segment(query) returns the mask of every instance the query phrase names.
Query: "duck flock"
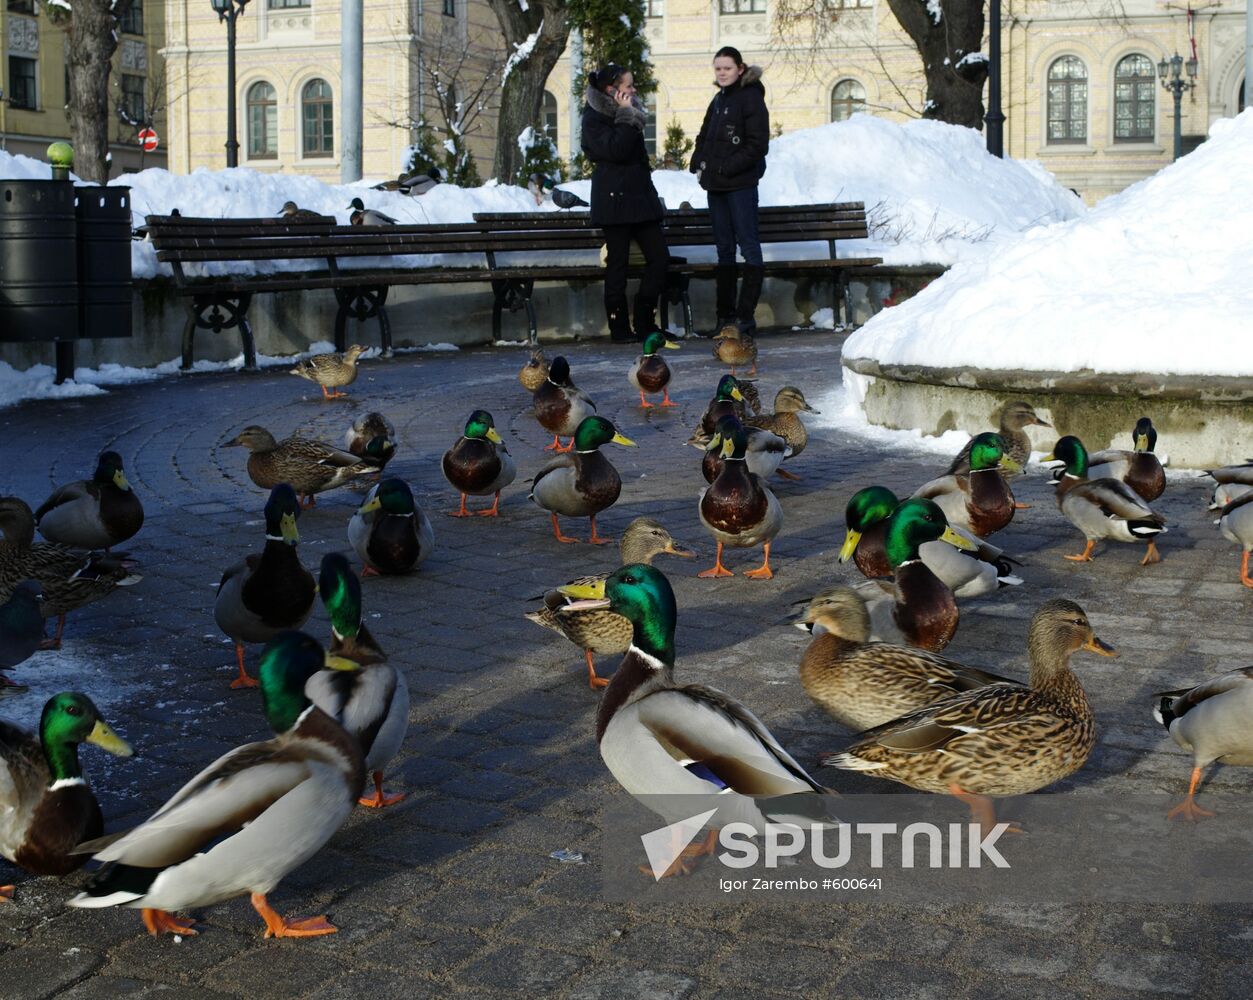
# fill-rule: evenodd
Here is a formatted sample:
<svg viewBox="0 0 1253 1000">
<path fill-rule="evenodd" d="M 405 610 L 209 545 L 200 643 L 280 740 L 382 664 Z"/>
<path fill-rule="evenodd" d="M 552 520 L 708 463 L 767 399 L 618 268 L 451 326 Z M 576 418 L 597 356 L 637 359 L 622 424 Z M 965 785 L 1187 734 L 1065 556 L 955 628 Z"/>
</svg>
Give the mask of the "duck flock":
<svg viewBox="0 0 1253 1000">
<path fill-rule="evenodd" d="M 132 753 L 84 692 L 62 692 L 47 701 L 35 734 L 0 720 L 0 854 L 35 875 L 66 875 L 92 859 L 98 864 L 70 906 L 137 908 L 150 933 L 196 934 L 195 921 L 179 914 L 247 894 L 266 925 L 266 936 L 317 936 L 337 930 L 325 917 L 284 918 L 266 900 L 283 877 L 319 851 L 357 806 L 382 810 L 404 797 L 384 790 L 384 774 L 405 739 L 410 704 L 405 680 L 363 623 L 362 577 L 413 573 L 433 550 L 435 531 L 407 484 L 384 470 L 398 444 L 385 416 L 371 412 L 351 423 L 340 447 L 296 436 L 280 441 L 262 426 L 248 426 L 225 445 L 245 448 L 248 475 L 268 493 L 261 548 L 222 574 L 213 609 L 218 628 L 235 644 L 238 669 L 231 688 L 258 688 L 273 738 L 239 747 L 206 766 L 138 828 L 109 836 L 77 758 L 83 742 L 125 757 Z M 1114 656 L 1074 601 L 1050 599 L 1035 612 L 1028 630 L 1029 679 L 1011 679 L 940 655 L 960 625 L 959 602 L 1021 584 L 1019 562 L 986 539 L 1010 525 L 1018 508 L 1011 486 L 1032 453 L 1025 426 L 1050 426 L 1025 402 L 1005 406 L 998 431 L 976 434 L 943 474 L 904 498 L 868 482 L 849 499 L 840 562 L 852 562 L 866 581 L 825 588 L 795 618 L 812 636 L 798 668 L 804 691 L 855 738 L 821 763 L 961 799 L 979 824 L 994 823 L 993 799 L 1036 791 L 1080 770 L 1096 742 L 1095 716 L 1069 661 L 1077 651 Z M 584 653 L 591 689 L 601 691 L 595 734 L 604 764 L 627 792 L 637 796 L 718 793 L 720 822 L 825 822 L 832 816 L 833 792 L 792 757 L 757 716 L 725 692 L 675 679 L 676 597 L 657 557 L 693 558 L 656 519 L 637 518 L 622 533 L 620 569 L 553 587 L 526 618 L 567 638 Z M 140 533 L 145 513 L 116 452 L 105 451 L 90 479 L 62 486 L 33 510 L 21 497 L 0 497 L 0 671 L 13 672 L 39 648 L 59 648 L 68 613 L 140 580 L 135 560 L 118 548 Z M 716 543 L 715 563 L 700 578 L 729 577 L 728 550 L 761 548 L 761 563 L 741 575 L 756 582 L 772 579 L 771 545 L 784 526 L 785 509 L 768 485 L 772 477 L 791 478 L 809 440 L 800 414 L 816 412 L 796 385 L 778 388 L 772 413 L 763 413 L 755 380 L 725 373 L 688 443 L 701 450 L 699 519 Z M 571 545 L 570 519 L 588 518 L 588 543 L 603 544 L 595 519 L 618 500 L 623 482 L 603 446 L 635 447 L 572 381 L 568 360 L 535 352 L 518 375 L 556 454 L 529 479 L 529 499 L 549 514 L 555 542 Z M 1167 488 L 1151 419 L 1136 423 L 1133 450 L 1088 453 L 1077 436 L 1060 436 L 1052 452 L 1058 510 L 1083 535 L 1084 548 L 1065 558 L 1089 563 L 1102 540 L 1143 545 L 1145 565 L 1157 562 L 1166 520 L 1150 506 Z M 1214 761 L 1253 765 L 1253 673 L 1252 666 L 1154 697 L 1153 714 L 1194 758 L 1189 790 L 1169 817 L 1191 820 L 1214 815 L 1195 801 L 1203 769 Z M 461 500 L 450 517 L 494 517 L 519 471 L 488 411 L 475 408 L 441 462 L 442 473 Z M 300 561 L 298 520 L 321 493 L 370 475 L 377 478 L 345 529 L 361 573 L 340 553 L 325 555 L 316 576 Z M 1253 461 L 1212 471 L 1218 526 L 1242 551 L 1240 581 L 1253 588 L 1253 466 Z M 680 346 L 656 332 L 625 374 L 644 408 L 674 406 L 663 349 Z M 335 399 L 355 380 L 361 347 L 313 358 L 291 370 Z M 716 359 L 756 370 L 757 348 L 749 337 L 714 343 Z M 329 647 L 299 630 L 320 598 L 331 622 Z M 683 850 L 665 875 L 684 874 L 716 844 L 712 834 Z M 597 674 L 596 656 L 622 656 L 611 678 Z M 27 688 L 0 672 L 0 694 L 19 697 Z M 247 669 L 248 646 L 262 646 L 254 677 Z M 59 619 L 50 639 L 44 620 Z"/>
</svg>

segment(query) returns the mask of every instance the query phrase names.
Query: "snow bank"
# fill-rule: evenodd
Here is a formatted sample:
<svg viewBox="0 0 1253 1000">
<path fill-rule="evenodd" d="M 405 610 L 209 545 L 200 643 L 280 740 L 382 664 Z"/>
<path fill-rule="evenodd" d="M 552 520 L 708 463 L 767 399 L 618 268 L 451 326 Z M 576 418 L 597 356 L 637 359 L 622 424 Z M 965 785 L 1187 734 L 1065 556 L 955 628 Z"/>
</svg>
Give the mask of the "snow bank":
<svg viewBox="0 0 1253 1000">
<path fill-rule="evenodd" d="M 949 263 L 981 256 L 1032 226 L 1072 219 L 1084 212 L 1082 203 L 1035 163 L 998 159 L 987 154 L 979 132 L 926 120 L 899 124 L 860 114 L 848 121 L 794 132 L 773 141 L 760 196 L 763 205 L 864 201 L 873 225 L 872 239 L 841 243 L 841 254 L 882 256 L 889 264 Z M 215 217 L 270 216 L 289 200 L 347 224 L 353 197 L 406 223 L 469 222 L 474 212 L 534 212 L 535 202 L 524 188 L 489 183 L 471 190 L 442 183 L 420 197 L 368 190 L 373 180 L 343 187 L 288 173 L 264 173 L 245 168 L 212 171 L 202 168 L 186 176 L 155 168 L 117 178 L 113 183 L 131 185 L 137 226 L 146 214 L 166 214 L 177 206 L 184 214 Z M 706 195 L 690 172 L 658 170 L 653 181 L 668 206 L 706 206 Z M 309 261 L 265 261 L 206 265 L 197 273 L 214 274 L 307 269 Z M 41 161 L 0 152 L 0 177 L 48 177 L 48 166 Z M 133 271 L 137 278 L 169 273 L 168 266 L 158 264 L 149 243 L 133 244 Z M 826 244 L 767 248 L 767 255 L 826 257 Z M 588 199 L 589 180 L 562 185 Z M 712 247 L 685 251 L 693 259 L 712 259 Z M 348 267 L 369 267 L 378 262 L 364 259 L 345 263 Z M 405 261 L 416 267 L 431 261 L 416 256 Z"/>
<path fill-rule="evenodd" d="M 845 343 L 845 357 L 871 357 L 882 363 L 1010 369 L 1124 373 L 1140 371 L 1196 375 L 1253 375 L 1253 341 L 1247 330 L 1253 310 L 1253 286 L 1247 277 L 1247 262 L 1253 254 L 1253 110 L 1215 123 L 1207 142 L 1175 164 L 1108 199 L 1081 218 L 1030 230 L 994 255 L 963 262 L 912 299 L 879 314 Z"/>
</svg>

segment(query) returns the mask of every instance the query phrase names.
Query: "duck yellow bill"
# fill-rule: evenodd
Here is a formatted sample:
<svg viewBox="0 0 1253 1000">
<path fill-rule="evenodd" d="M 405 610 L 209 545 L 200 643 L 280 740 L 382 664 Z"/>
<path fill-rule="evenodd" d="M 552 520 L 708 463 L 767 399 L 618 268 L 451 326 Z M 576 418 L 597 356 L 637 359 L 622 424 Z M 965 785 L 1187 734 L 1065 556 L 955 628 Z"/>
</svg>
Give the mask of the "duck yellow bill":
<svg viewBox="0 0 1253 1000">
<path fill-rule="evenodd" d="M 739 401 L 743 401 L 743 396 L 738 387 L 734 387 L 731 391 L 731 395 L 734 400 Z"/>
<path fill-rule="evenodd" d="M 377 496 L 376 496 L 360 507 L 358 513 L 365 514 L 381 509 L 381 503 Z"/>
<path fill-rule="evenodd" d="M 845 539 L 839 554 L 838 560 L 841 564 L 847 562 L 853 555 L 860 541 L 861 533 L 851 529 L 847 529 Z"/>
<path fill-rule="evenodd" d="M 282 536 L 285 542 L 294 543 L 299 541 L 299 536 L 296 524 L 296 519 L 294 515 L 289 514 L 285 514 L 281 517 L 280 526 Z"/>
<path fill-rule="evenodd" d="M 1022 465 L 1014 459 L 1007 455 L 1002 455 L 999 464 L 1000 468 L 1011 473 L 1018 473 L 1022 471 Z"/>
<path fill-rule="evenodd" d="M 560 593 L 571 598 L 586 600 L 599 600 L 605 598 L 605 580 L 600 580 L 593 584 L 569 584 L 558 588 Z"/>
<path fill-rule="evenodd" d="M 735 444 L 733 438 L 727 438 L 723 440 L 721 447 L 721 457 L 724 459 L 730 458 L 735 450 Z"/>
<path fill-rule="evenodd" d="M 680 344 L 674 341 L 666 340 L 663 346 L 666 348 L 673 349 L 677 350 L 681 348 Z"/>
<path fill-rule="evenodd" d="M 1094 634 L 1091 637 L 1081 648 L 1087 651 L 1095 653 L 1102 656 L 1114 658 L 1119 655 L 1117 649 L 1105 643 Z"/>
<path fill-rule="evenodd" d="M 1136 450 L 1145 451 L 1149 450 L 1149 438 L 1147 434 L 1143 435 L 1139 435 L 1135 437 L 1135 446 Z"/>
<path fill-rule="evenodd" d="M 495 428 L 492 427 L 487 430 L 486 436 L 488 440 L 494 443 L 503 443 L 503 439 Z"/>
<path fill-rule="evenodd" d="M 130 491 L 130 485 L 123 471 L 119 469 L 113 475 L 112 479 L 114 484 L 119 488 L 125 491 Z M 1147 441 L 1147 437 L 1143 440 Z"/>
<path fill-rule="evenodd" d="M 354 671 L 360 669 L 360 665 L 355 661 L 348 658 L 334 654 L 328 651 L 324 660 L 324 665 L 326 669 L 345 671 Z"/>
<path fill-rule="evenodd" d="M 117 756 L 128 757 L 133 755 L 133 751 L 129 744 L 120 738 L 107 723 L 98 719 L 87 738 L 87 742 L 91 743 Z"/>
<path fill-rule="evenodd" d="M 945 529 L 940 540 L 947 542 L 960 550 L 969 551 L 975 551 L 978 547 L 972 542 L 957 532 L 950 526 Z"/>
<path fill-rule="evenodd" d="M 619 445 L 627 447 L 635 447 L 637 446 L 635 442 L 620 433 L 615 433 L 611 441 Z"/>
</svg>

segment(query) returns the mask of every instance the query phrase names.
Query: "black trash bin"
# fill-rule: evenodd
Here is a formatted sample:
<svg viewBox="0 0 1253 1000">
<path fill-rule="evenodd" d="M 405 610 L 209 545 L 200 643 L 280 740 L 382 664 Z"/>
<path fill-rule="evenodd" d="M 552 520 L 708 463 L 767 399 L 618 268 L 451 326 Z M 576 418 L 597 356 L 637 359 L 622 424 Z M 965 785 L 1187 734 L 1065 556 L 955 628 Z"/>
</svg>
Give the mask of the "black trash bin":
<svg viewBox="0 0 1253 1000">
<path fill-rule="evenodd" d="M 0 342 L 71 341 L 80 336 L 77 237 L 74 185 L 70 181 L 0 179 Z"/>
<path fill-rule="evenodd" d="M 132 333 L 132 296 L 131 243 L 132 221 L 130 188 L 122 186 L 76 187 L 80 338 L 130 337 Z"/>
</svg>

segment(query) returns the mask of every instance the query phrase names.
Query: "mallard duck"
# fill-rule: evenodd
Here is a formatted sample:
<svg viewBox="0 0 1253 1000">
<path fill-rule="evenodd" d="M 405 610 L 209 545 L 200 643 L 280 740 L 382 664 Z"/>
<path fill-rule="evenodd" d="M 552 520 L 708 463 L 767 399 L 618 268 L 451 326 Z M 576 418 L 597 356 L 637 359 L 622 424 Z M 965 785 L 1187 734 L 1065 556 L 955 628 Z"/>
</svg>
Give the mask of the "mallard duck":
<svg viewBox="0 0 1253 1000">
<path fill-rule="evenodd" d="M 1166 486 L 1165 471 L 1154 451 L 1157 439 L 1157 433 L 1150 418 L 1142 417 L 1137 422 L 1133 431 L 1134 450 L 1103 450 L 1090 455 L 1088 478 L 1093 479 L 1112 478 L 1120 480 L 1133 489 L 1145 502 L 1151 502 L 1161 496 Z"/>
<path fill-rule="evenodd" d="M 807 694 L 839 724 L 858 732 L 879 726 L 949 696 L 989 684 L 1018 682 L 965 665 L 917 648 L 870 640 L 870 618 L 863 600 L 853 588 L 841 585 L 825 589 L 813 597 L 802 615 L 805 622 L 815 627 L 813 640 L 806 649 L 800 663 L 800 680 Z"/>
<path fill-rule="evenodd" d="M 359 344 L 353 344 L 341 355 L 337 353 L 328 353 L 316 355 L 302 361 L 288 371 L 291 374 L 299 376 L 320 386 L 325 398 L 331 399 L 346 397 L 348 393 L 340 392 L 338 387 L 350 385 L 356 380 L 358 372 L 358 358 L 367 349 Z"/>
<path fill-rule="evenodd" d="M 366 808 L 384 808 L 404 799 L 405 793 L 386 794 L 383 790 L 384 767 L 398 754 L 408 727 L 409 692 L 403 674 L 391 665 L 362 620 L 362 595 L 360 582 L 343 555 L 334 553 L 325 555 L 320 566 L 319 592 L 331 622 L 332 638 L 328 660 L 333 668 L 316 672 L 305 685 L 305 693 L 315 705 L 341 724 L 359 743 L 367 772 L 374 778 L 375 794 L 358 800 Z"/>
<path fill-rule="evenodd" d="M 1193 753 L 1193 767 L 1186 799 L 1167 814 L 1169 819 L 1181 818 L 1193 821 L 1216 814 L 1195 803 L 1196 791 L 1206 767 L 1215 762 L 1238 766 L 1253 766 L 1253 666 L 1231 671 L 1193 687 L 1154 694 L 1153 717 L 1166 728 L 1177 745 Z"/>
<path fill-rule="evenodd" d="M 885 531 L 884 548 L 894 573 L 892 618 L 903 640 L 909 644 L 935 652 L 942 650 L 951 640 L 958 626 L 959 614 L 953 592 L 921 558 L 919 550 L 928 541 L 941 540 L 967 552 L 976 548 L 949 526 L 942 510 L 933 501 L 913 497 L 898 506 L 888 520 Z"/>
<path fill-rule="evenodd" d="M 199 773 L 144 823 L 124 834 L 87 842 L 79 847 L 102 863 L 84 892 L 68 901 L 71 906 L 90 908 L 120 906 L 142 909 L 144 923 L 151 934 L 195 935 L 194 921 L 177 919 L 171 911 L 202 908 L 248 893 L 254 908 L 266 923 L 266 937 L 307 937 L 336 932 L 324 916 L 287 920 L 274 911 L 266 899 L 285 875 L 312 857 L 345 822 L 362 793 L 365 780 L 363 757 L 355 739 L 304 695 L 305 683 L 327 663 L 321 644 L 303 633 L 289 631 L 278 634 L 263 651 L 260 669 L 263 709 L 276 738 L 233 749 Z"/>
<path fill-rule="evenodd" d="M 584 419 L 597 411 L 596 405 L 589 396 L 571 382 L 568 361 L 559 355 L 551 362 L 546 379 L 533 394 L 533 407 L 534 413 L 541 426 L 554 434 L 554 441 L 543 449 L 559 452 L 569 452 L 574 446 L 573 435 Z M 564 435 L 571 436 L 571 444 L 562 448 L 559 438 Z"/>
<path fill-rule="evenodd" d="M 297 553 L 298 538 L 297 521 L 301 510 L 292 487 L 280 483 L 273 488 L 264 509 L 266 531 L 262 553 L 249 556 L 225 570 L 218 587 L 213 613 L 217 626 L 234 642 L 239 674 L 230 684 L 231 688 L 256 687 L 258 682 L 246 672 L 244 644 L 268 642 L 281 631 L 302 626 L 311 612 L 316 592 L 315 579 L 301 562 Z"/>
<path fill-rule="evenodd" d="M 752 366 L 746 374 L 751 377 L 757 374 L 758 348 L 752 336 L 743 332 L 734 324 L 728 324 L 721 329 L 718 335 L 714 338 L 713 357 L 732 368 L 731 374 L 735 376 L 737 368 Z"/>
<path fill-rule="evenodd" d="M 328 221 L 328 218 L 315 211 L 299 207 L 296 202 L 289 200 L 284 203 L 278 215 L 290 221 L 301 222 L 311 222 Z"/>
<path fill-rule="evenodd" d="M 802 825 L 829 821 L 829 792 L 806 772 L 750 710 L 726 694 L 701 685 L 678 685 L 674 679 L 676 606 L 673 591 L 666 577 L 654 567 L 633 563 L 591 586 L 567 586 L 566 593 L 577 599 L 568 612 L 607 608 L 631 621 L 633 632 L 631 645 L 601 698 L 595 733 L 603 761 L 623 789 L 656 811 L 671 803 L 682 813 L 665 817 L 668 823 L 689 817 L 691 796 L 718 796 L 720 808 L 710 824 L 718 828 L 734 821 L 749 822 L 760 832 L 768 822 Z M 654 877 L 689 872 L 693 858 L 712 851 L 717 837 L 713 833 L 701 843 L 685 850 L 670 868 Z"/>
<path fill-rule="evenodd" d="M 1253 458 L 1243 463 L 1206 471 L 1212 477 L 1220 484 L 1238 484 L 1253 487 Z"/>
<path fill-rule="evenodd" d="M 526 618 L 565 637 L 583 649 L 588 669 L 589 686 L 593 689 L 607 685 L 609 681 L 596 675 L 594 656 L 625 653 L 630 644 L 633 629 L 629 620 L 609 610 L 566 611 L 566 606 L 572 602 L 558 587 L 543 594 L 544 608 L 525 614 Z M 621 565 L 638 564 L 651 565 L 656 556 L 664 553 L 692 559 L 696 553 L 678 547 L 669 532 L 660 523 L 648 518 L 636 518 L 624 531 L 620 544 Z M 580 577 L 567 585 L 591 586 L 604 579 L 607 575 Z"/>
<path fill-rule="evenodd" d="M 1253 486 L 1248 486 L 1236 483 L 1219 483 L 1215 488 L 1207 509 L 1214 511 L 1220 510 L 1227 505 L 1253 491 Z"/>
<path fill-rule="evenodd" d="M 363 564 L 362 576 L 405 574 L 413 570 L 429 556 L 434 547 L 434 533 L 429 517 L 416 505 L 409 485 L 397 478 L 388 478 L 371 488 L 362 504 L 349 521 L 347 538 Z"/>
<path fill-rule="evenodd" d="M 280 483 L 287 483 L 297 492 L 302 508 L 316 506 L 315 494 L 341 486 L 353 477 L 374 471 L 374 466 L 352 454 L 322 443 L 295 436 L 278 443 L 270 432 L 257 425 L 249 425 L 235 438 L 224 443 L 225 447 L 243 446 L 250 452 L 246 469 L 253 482 L 262 489 L 271 489 Z"/>
<path fill-rule="evenodd" d="M 5 535 L 0 544 L 0 601 L 7 601 L 21 582 L 27 579 L 37 579 L 44 595 L 41 610 L 44 618 L 57 616 L 58 622 L 54 637 L 41 643 L 41 648 L 60 649 L 67 613 L 102 598 L 117 589 L 138 583 L 144 578 L 134 572 L 135 564 L 127 559 L 127 553 L 91 554 L 50 543 L 34 543 L 35 521 L 29 506 L 17 497 L 1 497 L 0 502 L 0 529 Z"/>
<path fill-rule="evenodd" d="M 747 397 L 744 387 L 753 384 L 745 380 L 740 380 L 727 373 L 719 381 L 715 395 L 705 410 L 700 423 L 686 443 L 704 450 L 708 446 L 717 423 L 724 416 L 734 416 L 742 422 L 746 419 L 746 405 Z"/>
<path fill-rule="evenodd" d="M 791 449 L 789 458 L 794 458 L 803 452 L 808 441 L 806 427 L 798 416 L 798 412 L 821 413 L 807 403 L 801 390 L 794 386 L 784 386 L 777 393 L 774 402 L 774 413 L 767 415 L 753 416 L 744 421 L 747 426 L 764 429 L 783 438 Z M 801 477 L 780 468 L 778 474 L 784 478 L 795 480 Z"/>
<path fill-rule="evenodd" d="M 121 456 L 115 451 L 105 451 L 100 455 L 92 479 L 72 483 L 59 487 L 39 506 L 34 515 L 40 534 L 50 542 L 83 549 L 108 549 L 133 537 L 141 529 L 144 519 L 143 506 L 131 487 L 125 475 Z"/>
<path fill-rule="evenodd" d="M 349 453 L 358 457 L 360 461 L 380 472 L 395 455 L 395 428 L 389 419 L 379 412 L 370 412 L 355 419 L 344 435 L 344 446 Z"/>
<path fill-rule="evenodd" d="M 1253 578 L 1249 574 L 1250 553 L 1253 549 L 1253 490 L 1242 494 L 1222 507 L 1218 523 L 1220 530 L 1224 537 L 1240 546 L 1242 550 L 1240 581 L 1247 587 L 1253 588 Z"/>
<path fill-rule="evenodd" d="M 43 595 L 42 588 L 37 580 L 24 580 L 17 584 L 8 600 L 0 605 L 0 671 L 6 671 L 23 662 L 41 647 L 44 639 L 44 628 L 41 606 Z M 28 689 L 25 685 L 19 684 L 0 672 L 0 697 L 22 693 Z"/>
<path fill-rule="evenodd" d="M 764 481 L 779 469 L 780 464 L 792 454 L 790 445 L 780 436 L 760 428 L 744 426 L 747 437 L 746 460 L 747 470 Z M 712 483 L 721 472 L 725 463 L 721 455 L 722 437 L 716 429 L 706 447 L 701 466 L 702 474 L 707 482 Z"/>
<path fill-rule="evenodd" d="M 78 745 L 88 742 L 118 756 L 130 757 L 132 750 L 101 717 L 94 703 L 80 692 L 62 692 L 49 699 L 43 709 L 37 735 L 28 733 L 8 722 L 0 719 L 0 855 L 35 875 L 65 875 L 81 867 L 87 858 L 74 850 L 81 842 L 101 836 L 102 814 L 96 799 L 83 777 L 78 758 Z M 12 898 L 14 885 L 0 886 L 0 900 Z"/>
<path fill-rule="evenodd" d="M 989 432 L 976 436 L 971 447 L 971 472 L 944 476 L 927 483 L 914 492 L 913 496 L 933 500 L 944 512 L 950 524 L 966 529 L 981 538 L 1000 530 L 1012 521 L 1016 507 L 1013 495 L 1001 470 L 1013 473 L 1021 470 L 1021 466 L 1005 454 L 1004 445 L 1000 436 Z"/>
<path fill-rule="evenodd" d="M 1096 636 L 1082 608 L 1072 601 L 1056 599 L 1047 602 L 1034 614 L 1029 629 L 1030 687 L 996 683 L 955 695 L 866 732 L 848 750 L 824 757 L 824 764 L 896 781 L 922 791 L 952 794 L 970 806 L 974 820 L 987 830 L 995 823 L 991 798 L 1030 793 L 1075 773 L 1083 766 L 1096 741 L 1095 717 L 1079 681 L 1069 667 L 1070 656 L 1080 649 L 1106 656 L 1117 654 Z"/>
<path fill-rule="evenodd" d="M 450 516 L 463 517 L 473 515 L 497 517 L 501 491 L 516 479 L 516 465 L 494 424 L 493 416 L 485 410 L 475 410 L 469 416 L 463 434 L 443 456 L 442 468 L 445 479 L 460 493 L 460 510 L 447 512 Z M 495 494 L 495 499 L 491 508 L 474 512 L 467 511 L 466 504 L 467 495 L 485 496 Z"/>
<path fill-rule="evenodd" d="M 640 405 L 644 408 L 650 408 L 654 405 L 646 400 L 645 393 L 663 392 L 663 402 L 657 405 L 664 407 L 678 406 L 668 397 L 668 386 L 671 376 L 670 370 L 664 359 L 657 353 L 663 348 L 679 350 L 680 344 L 669 339 L 665 333 L 655 331 L 647 336 L 643 342 L 642 353 L 635 361 L 628 374 L 628 381 L 640 392 Z"/>
<path fill-rule="evenodd" d="M 536 349 L 531 352 L 530 358 L 519 371 L 518 379 L 522 386 L 529 392 L 533 393 L 547 380 L 549 372 L 549 364 L 542 350 Z"/>
<path fill-rule="evenodd" d="M 1141 565 L 1159 562 L 1161 557 L 1156 548 L 1155 537 L 1167 531 L 1164 517 L 1156 513 L 1139 496 L 1120 480 L 1109 478 L 1088 480 L 1088 455 L 1081 441 L 1073 436 L 1066 436 L 1058 440 L 1052 453 L 1044 461 L 1061 460 L 1065 469 L 1056 484 L 1058 506 L 1064 516 L 1084 533 L 1087 545 L 1081 554 L 1064 556 L 1070 561 L 1089 562 L 1098 539 L 1127 542 L 1147 542 L 1147 549 Z"/>
<path fill-rule="evenodd" d="M 561 534 L 557 515 L 572 517 L 589 517 L 591 524 L 590 544 L 607 544 L 613 539 L 597 535 L 596 516 L 614 504 L 621 493 L 621 479 L 616 469 L 598 450 L 603 444 L 613 443 L 626 447 L 636 447 L 635 442 L 619 433 L 609 420 L 598 416 L 588 416 L 577 427 L 572 444 L 575 453 L 556 458 L 543 467 L 533 479 L 529 499 L 551 513 L 554 536 L 561 543 L 573 543 L 580 540 Z"/>
<path fill-rule="evenodd" d="M 717 542 L 715 566 L 698 574 L 702 579 L 734 575 L 721 564 L 723 546 L 740 547 L 763 546 L 763 564 L 756 569 L 747 571 L 743 575 L 753 579 L 770 579 L 774 575 L 769 565 L 770 544 L 783 525 L 783 512 L 778 500 L 760 478 L 748 471 L 746 463 L 748 437 L 743 426 L 735 417 L 725 416 L 719 422 L 715 430 L 722 438 L 721 453 L 724 463 L 723 471 L 702 493 L 699 503 L 700 520 Z"/>
<path fill-rule="evenodd" d="M 1001 410 L 998 418 L 999 428 L 998 433 L 1002 440 L 1005 454 L 1021 469 L 1025 468 L 1032 450 L 1031 440 L 1022 428 L 1031 425 L 1047 427 L 1053 426 L 1040 418 L 1032 406 L 1023 400 L 1007 403 Z M 947 471 L 948 476 L 971 472 L 970 458 L 974 440 L 973 436 L 953 460 Z"/>
<path fill-rule="evenodd" d="M 354 198 L 347 207 L 352 210 L 350 217 L 350 224 L 354 226 L 389 226 L 398 224 L 398 220 L 377 210 L 371 209 L 366 209 L 360 198 Z"/>
<path fill-rule="evenodd" d="M 928 541 L 919 546 L 919 555 L 925 565 L 960 598 L 971 598 L 993 592 L 1005 586 L 1021 586 L 1022 580 L 1014 574 L 1013 567 L 1019 563 L 1000 549 L 964 530 L 950 525 L 953 531 L 975 547 L 969 553 L 940 540 Z M 872 579 L 892 576 L 892 568 L 884 548 L 884 539 L 888 519 L 900 502 L 891 491 L 881 486 L 871 486 L 855 493 L 846 506 L 846 533 L 839 557 L 841 564 L 851 558 L 865 577 Z"/>
</svg>

